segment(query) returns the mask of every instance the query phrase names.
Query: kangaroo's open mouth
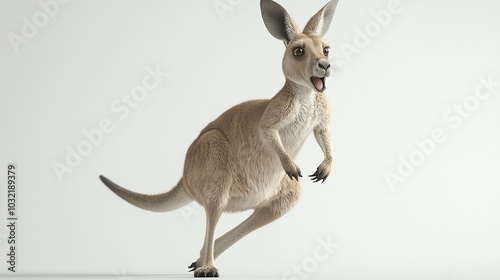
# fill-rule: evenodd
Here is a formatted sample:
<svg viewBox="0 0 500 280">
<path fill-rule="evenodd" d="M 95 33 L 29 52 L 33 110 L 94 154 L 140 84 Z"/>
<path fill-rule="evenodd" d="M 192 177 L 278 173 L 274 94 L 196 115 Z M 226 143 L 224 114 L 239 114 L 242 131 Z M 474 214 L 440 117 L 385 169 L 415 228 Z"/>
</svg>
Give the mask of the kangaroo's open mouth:
<svg viewBox="0 0 500 280">
<path fill-rule="evenodd" d="M 318 77 L 312 76 L 310 79 L 315 89 L 319 92 L 323 92 L 326 88 L 325 81 L 325 77 Z"/>
</svg>

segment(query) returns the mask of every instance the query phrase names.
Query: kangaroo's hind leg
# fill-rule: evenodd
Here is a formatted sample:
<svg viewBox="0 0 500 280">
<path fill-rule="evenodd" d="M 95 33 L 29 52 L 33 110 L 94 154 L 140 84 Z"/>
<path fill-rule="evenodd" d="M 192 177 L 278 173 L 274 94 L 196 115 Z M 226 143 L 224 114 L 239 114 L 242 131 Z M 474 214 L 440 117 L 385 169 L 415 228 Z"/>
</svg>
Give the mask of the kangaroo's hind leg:
<svg viewBox="0 0 500 280">
<path fill-rule="evenodd" d="M 274 221 L 282 216 L 294 206 L 300 197 L 300 191 L 299 182 L 285 177 L 282 181 L 282 188 L 280 192 L 265 205 L 256 209 L 249 217 L 237 226 L 219 238 L 215 241 L 214 254 L 215 259 L 223 253 L 227 249 L 239 240 L 251 232 L 261 227 Z M 204 252 L 202 250 L 200 258 L 188 267 L 194 270 L 201 266 L 203 262 L 203 256 Z"/>
<path fill-rule="evenodd" d="M 214 233 L 216 225 L 223 211 L 221 206 L 223 206 L 216 202 L 209 205 L 205 205 L 206 219 L 206 230 L 204 242 L 202 250 L 201 262 L 201 266 L 197 268 L 194 272 L 194 277 L 218 277 L 219 275 L 217 268 L 214 265 L 215 258 L 214 255 Z"/>
<path fill-rule="evenodd" d="M 229 195 L 229 189 L 232 182 L 231 153 L 229 145 L 224 135 L 219 130 L 210 130 L 201 135 L 192 145 L 188 151 L 184 175 L 186 179 L 186 189 L 198 202 L 204 206 L 206 215 L 206 229 L 204 243 L 201 251 L 200 264 L 194 272 L 194 277 L 218 277 L 219 275 L 214 263 L 214 234 L 217 222 L 226 207 Z"/>
</svg>

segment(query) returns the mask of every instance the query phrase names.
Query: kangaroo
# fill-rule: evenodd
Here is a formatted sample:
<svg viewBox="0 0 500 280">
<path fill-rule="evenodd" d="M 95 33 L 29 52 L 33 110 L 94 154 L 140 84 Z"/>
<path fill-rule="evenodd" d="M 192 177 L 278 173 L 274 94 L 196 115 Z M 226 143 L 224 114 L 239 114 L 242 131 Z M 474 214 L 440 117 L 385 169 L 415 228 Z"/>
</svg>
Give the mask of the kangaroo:
<svg viewBox="0 0 500 280">
<path fill-rule="evenodd" d="M 194 200 L 204 207 L 206 215 L 206 229 L 204 242 L 198 259 L 189 266 L 195 277 L 218 277 L 219 273 L 214 264 L 215 259 L 236 242 L 254 230 L 278 219 L 295 205 L 300 195 L 299 178 L 302 174 L 294 159 L 308 136 L 313 132 L 325 158 L 310 177 L 315 182 L 324 181 L 330 173 L 332 161 L 330 118 L 330 107 L 324 92 L 326 88 L 325 79 L 331 75 L 331 67 L 328 59 L 329 46 L 322 38 L 329 28 L 338 0 L 330 1 L 309 20 L 302 33 L 284 7 L 271 0 L 261 0 L 260 4 L 263 21 L 271 35 L 284 42 L 286 48 L 282 64 L 285 81 L 283 88 L 271 99 L 248 101 L 232 107 L 206 126 L 187 150 L 182 178 L 174 188 L 164 193 L 153 195 L 140 194 L 123 188 L 101 175 L 100 179 L 112 191 L 126 201 L 142 209 L 157 212 L 166 212 L 180 208 Z M 214 230 L 223 212 L 243 211 L 254 208 L 253 213 L 240 224 L 214 241 Z"/>
</svg>

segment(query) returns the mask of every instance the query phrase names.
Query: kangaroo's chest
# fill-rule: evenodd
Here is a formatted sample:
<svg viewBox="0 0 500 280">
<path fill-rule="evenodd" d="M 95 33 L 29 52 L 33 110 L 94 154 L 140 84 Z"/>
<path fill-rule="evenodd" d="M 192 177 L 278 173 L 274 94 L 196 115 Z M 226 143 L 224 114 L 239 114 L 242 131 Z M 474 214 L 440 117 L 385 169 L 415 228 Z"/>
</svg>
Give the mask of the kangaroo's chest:
<svg viewBox="0 0 500 280">
<path fill-rule="evenodd" d="M 319 113 L 315 95 L 311 95 L 297 101 L 297 108 L 294 113 L 289 124 L 283 127 L 279 132 L 285 150 L 292 156 L 294 156 L 302 146 L 306 139 L 311 133 L 318 122 Z"/>
</svg>

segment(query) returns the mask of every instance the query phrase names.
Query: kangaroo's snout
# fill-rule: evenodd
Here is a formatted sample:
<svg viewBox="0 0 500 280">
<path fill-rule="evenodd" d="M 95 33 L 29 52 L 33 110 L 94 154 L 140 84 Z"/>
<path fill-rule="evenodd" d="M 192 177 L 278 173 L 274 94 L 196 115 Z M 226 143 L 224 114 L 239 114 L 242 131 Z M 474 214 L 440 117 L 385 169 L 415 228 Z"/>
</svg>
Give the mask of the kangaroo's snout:
<svg viewBox="0 0 500 280">
<path fill-rule="evenodd" d="M 329 61 L 325 60 L 320 60 L 319 62 L 318 60 L 318 65 L 320 68 L 325 70 L 325 71 L 329 69 L 330 68 L 330 64 Z"/>
<path fill-rule="evenodd" d="M 324 59 L 320 59 L 315 65 L 314 69 L 313 70 L 313 75 L 310 79 L 310 80 L 316 91 L 321 92 L 323 92 L 326 88 L 326 82 L 325 84 L 326 77 L 329 77 L 331 73 L 331 66 L 328 60 Z"/>
<path fill-rule="evenodd" d="M 316 66 L 317 70 L 315 74 L 317 74 L 317 76 L 324 77 L 329 77 L 331 72 L 331 66 L 329 61 L 325 59 L 322 59 L 318 61 Z M 321 75 L 322 74 L 324 75 Z"/>
</svg>

